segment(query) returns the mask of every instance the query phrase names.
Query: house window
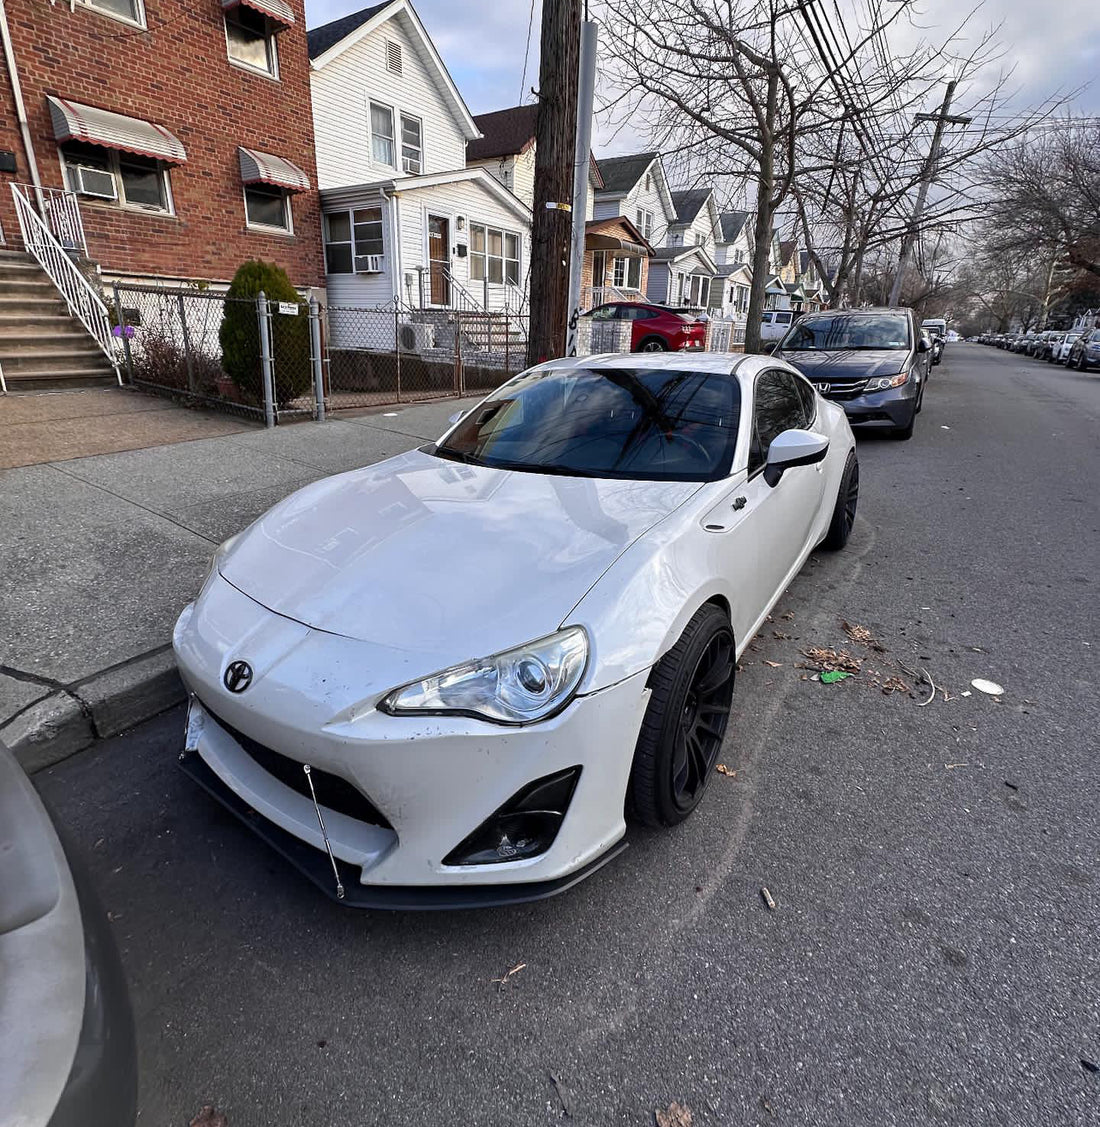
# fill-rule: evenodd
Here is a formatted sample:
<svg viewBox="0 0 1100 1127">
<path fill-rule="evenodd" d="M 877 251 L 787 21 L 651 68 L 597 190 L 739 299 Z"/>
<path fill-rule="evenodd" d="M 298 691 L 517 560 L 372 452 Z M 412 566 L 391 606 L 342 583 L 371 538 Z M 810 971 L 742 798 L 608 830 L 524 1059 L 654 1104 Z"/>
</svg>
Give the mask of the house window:
<svg viewBox="0 0 1100 1127">
<path fill-rule="evenodd" d="M 400 116 L 402 149 L 402 167 L 405 174 L 418 175 L 423 171 L 422 128 L 420 119 L 402 113 Z"/>
<path fill-rule="evenodd" d="M 355 272 L 367 272 L 384 253 L 382 211 L 380 206 L 326 214 L 324 218 L 326 262 L 326 271 L 330 274 L 347 274 Z"/>
<path fill-rule="evenodd" d="M 224 16 L 228 56 L 235 63 L 276 77 L 278 72 L 277 51 L 274 34 L 267 16 L 243 4 L 239 4 L 226 12 Z"/>
<path fill-rule="evenodd" d="M 256 183 L 245 186 L 244 192 L 247 226 L 258 227 L 290 233 L 292 232 L 292 221 L 289 198 L 289 193 L 284 189 L 271 185 Z"/>
<path fill-rule="evenodd" d="M 375 162 L 396 168 L 394 136 L 394 122 L 393 111 L 388 107 L 372 102 L 370 102 L 370 113 L 372 153 Z"/>
<path fill-rule="evenodd" d="M 400 44 L 391 40 L 386 40 L 386 64 L 387 70 L 396 75 L 401 75 L 403 70 L 402 49 Z"/>
<path fill-rule="evenodd" d="M 515 285 L 519 285 L 519 235 L 476 224 L 470 224 L 470 278 L 474 281 L 487 281 L 494 283 L 508 282 Z"/>
<path fill-rule="evenodd" d="M 737 248 L 734 253 L 734 264 L 739 265 L 744 264 L 745 258 L 745 250 L 742 248 Z"/>
<path fill-rule="evenodd" d="M 641 277 L 641 259 L 637 257 L 620 257 L 615 258 L 613 264 L 613 283 L 616 288 L 639 290 Z"/>
<path fill-rule="evenodd" d="M 144 10 L 141 0 L 80 0 L 85 6 L 126 21 L 145 27 L 146 25 Z"/>
<path fill-rule="evenodd" d="M 644 208 L 638 208 L 636 215 L 637 220 L 636 225 L 643 236 L 647 241 L 651 239 L 653 230 L 653 224 L 654 220 L 652 211 Z"/>
<path fill-rule="evenodd" d="M 172 213 L 171 200 L 166 167 L 160 161 L 81 142 L 70 142 L 60 148 L 66 181 L 71 191 L 86 197 L 162 213 Z"/>
</svg>

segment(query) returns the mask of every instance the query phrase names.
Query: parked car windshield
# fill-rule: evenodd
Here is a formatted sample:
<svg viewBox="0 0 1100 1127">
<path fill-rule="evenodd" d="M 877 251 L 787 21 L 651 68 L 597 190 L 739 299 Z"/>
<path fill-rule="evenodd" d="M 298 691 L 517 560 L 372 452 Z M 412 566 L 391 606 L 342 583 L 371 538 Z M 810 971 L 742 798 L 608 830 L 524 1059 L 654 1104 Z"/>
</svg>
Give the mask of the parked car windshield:
<svg viewBox="0 0 1100 1127">
<path fill-rule="evenodd" d="M 642 480 L 715 480 L 728 474 L 732 462 L 740 412 L 739 382 L 729 375 L 686 370 L 628 368 L 543 370 L 521 375 L 499 389 L 464 418 L 433 451 L 439 456 L 472 464 L 543 473 Z"/>
<path fill-rule="evenodd" d="M 910 347 L 908 318 L 900 314 L 837 314 L 805 316 L 787 333 L 780 345 L 781 351 L 802 351 L 883 350 L 906 349 Z"/>
</svg>

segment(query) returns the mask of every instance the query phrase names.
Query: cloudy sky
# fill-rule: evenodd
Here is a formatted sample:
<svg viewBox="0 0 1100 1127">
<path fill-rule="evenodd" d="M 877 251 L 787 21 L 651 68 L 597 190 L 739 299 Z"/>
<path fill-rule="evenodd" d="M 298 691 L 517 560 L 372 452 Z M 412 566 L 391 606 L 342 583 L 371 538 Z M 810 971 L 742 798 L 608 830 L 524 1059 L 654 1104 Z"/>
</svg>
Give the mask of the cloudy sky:
<svg viewBox="0 0 1100 1127">
<path fill-rule="evenodd" d="M 1067 93 L 1092 81 L 1092 85 L 1073 99 L 1074 112 L 1100 114 L 1100 0 L 985 0 L 970 24 L 976 34 L 1000 23 L 999 39 L 1004 49 L 1004 66 L 1016 66 L 1010 85 L 1017 92 L 1012 105 L 1017 110 L 1037 103 L 1059 91 Z M 416 9 L 474 114 L 505 107 L 530 99 L 530 88 L 537 83 L 540 0 L 534 0 L 534 22 L 525 79 L 524 60 L 531 0 L 415 0 Z M 928 39 L 947 34 L 967 10 L 965 0 L 923 0 L 921 24 Z M 364 6 L 355 0 L 307 0 L 307 23 L 311 28 Z M 621 137 L 611 144 L 619 152 L 630 139 Z M 855 0 L 840 0 L 841 9 L 846 11 Z M 1045 11 L 1052 17 L 1039 25 L 1038 16 Z M 599 3 L 593 0 L 592 13 L 598 19 Z"/>
</svg>

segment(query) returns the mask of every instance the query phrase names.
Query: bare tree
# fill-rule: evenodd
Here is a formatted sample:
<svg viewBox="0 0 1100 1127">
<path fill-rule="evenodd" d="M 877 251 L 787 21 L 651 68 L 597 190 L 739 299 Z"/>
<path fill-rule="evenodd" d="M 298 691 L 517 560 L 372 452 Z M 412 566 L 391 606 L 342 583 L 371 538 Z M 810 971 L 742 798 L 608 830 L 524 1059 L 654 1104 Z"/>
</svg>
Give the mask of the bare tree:
<svg viewBox="0 0 1100 1127">
<path fill-rule="evenodd" d="M 914 0 L 901 0 L 831 57 L 806 14 L 803 0 L 654 0 L 643 7 L 634 0 L 604 0 L 607 31 L 603 40 L 613 46 L 607 76 L 617 93 L 609 113 L 646 125 L 655 146 L 675 154 L 697 177 L 740 185 L 746 178 L 755 183 L 753 278 L 747 315 L 746 351 L 759 351 L 761 321 L 775 218 L 801 177 L 830 173 L 836 159 L 828 146 L 814 146 L 808 142 L 847 121 L 856 136 L 865 132 L 860 119 L 871 103 L 904 86 L 924 62 L 922 55 L 863 58 L 859 102 L 847 94 L 839 72 L 865 55 L 874 38 L 906 12 Z"/>
</svg>

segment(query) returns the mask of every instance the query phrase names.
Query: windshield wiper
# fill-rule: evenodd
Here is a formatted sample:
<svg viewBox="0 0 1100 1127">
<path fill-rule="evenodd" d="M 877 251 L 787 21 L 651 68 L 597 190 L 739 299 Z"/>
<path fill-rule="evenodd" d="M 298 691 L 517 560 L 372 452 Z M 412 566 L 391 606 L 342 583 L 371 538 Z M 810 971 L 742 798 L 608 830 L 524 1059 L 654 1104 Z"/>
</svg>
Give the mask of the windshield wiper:
<svg viewBox="0 0 1100 1127">
<path fill-rule="evenodd" d="M 450 447 L 436 444 L 433 449 L 433 453 L 438 456 L 443 458 L 460 462 L 465 464 L 476 465 L 485 465 L 486 463 L 472 454 L 460 451 Z"/>
</svg>

